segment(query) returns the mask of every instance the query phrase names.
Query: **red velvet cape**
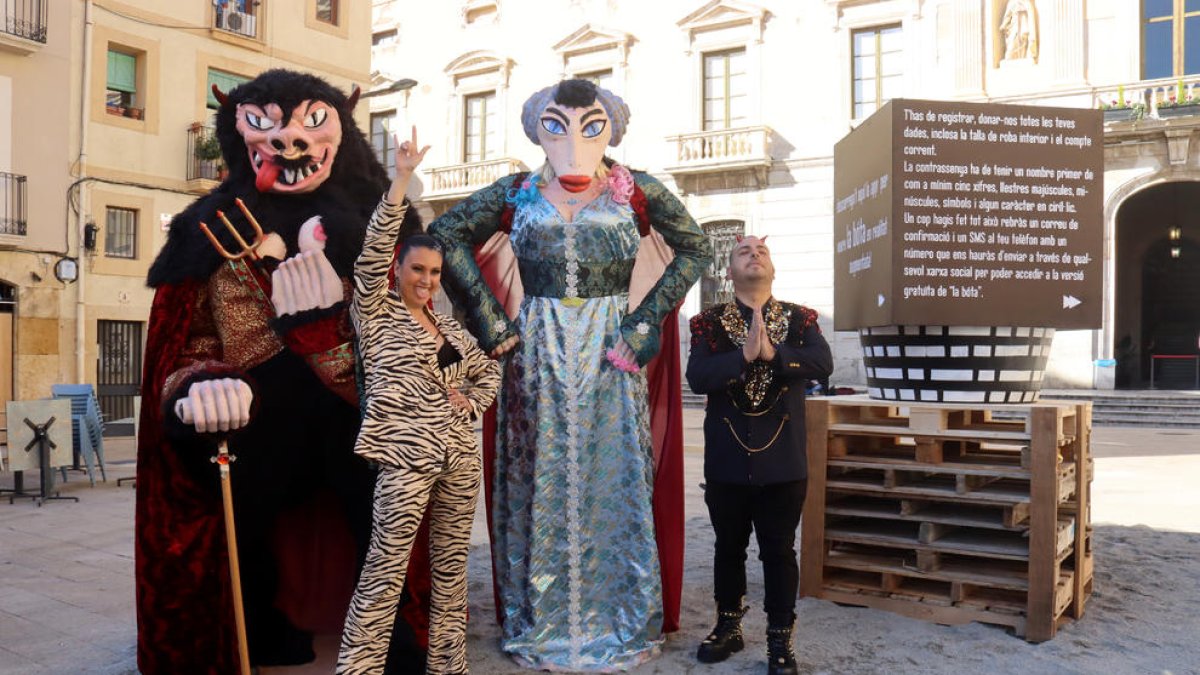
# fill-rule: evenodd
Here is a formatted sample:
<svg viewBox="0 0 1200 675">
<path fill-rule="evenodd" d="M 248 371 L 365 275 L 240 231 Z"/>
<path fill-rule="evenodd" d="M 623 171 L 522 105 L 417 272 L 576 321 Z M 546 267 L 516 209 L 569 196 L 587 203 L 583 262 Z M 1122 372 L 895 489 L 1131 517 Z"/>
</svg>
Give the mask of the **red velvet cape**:
<svg viewBox="0 0 1200 675">
<path fill-rule="evenodd" d="M 189 673 L 236 673 L 238 660 L 230 576 L 219 492 L 196 481 L 163 434 L 162 390 L 186 342 L 201 281 L 189 280 L 157 288 L 151 310 L 143 371 L 143 391 L 137 459 L 137 494 L 135 518 L 135 556 L 139 670 L 145 675 Z M 310 629 L 339 630 L 347 604 L 338 600 L 352 589 L 353 577 L 342 564 L 329 565 L 329 558 L 302 549 L 303 542 L 284 540 L 281 555 L 289 564 L 280 568 L 279 593 L 283 610 Z M 406 592 L 411 600 L 401 611 L 423 647 L 427 644 L 429 585 L 427 528 L 423 526 L 411 558 Z M 304 581 L 315 577 L 326 578 L 333 587 L 344 580 L 346 588 L 315 589 Z M 296 524 L 309 529 L 318 525 L 310 520 Z M 306 574 L 289 574 L 299 568 L 307 568 Z"/>
<path fill-rule="evenodd" d="M 164 438 L 161 391 L 167 377 L 175 370 L 178 356 L 185 344 L 195 308 L 199 281 L 191 280 L 157 288 L 148 325 L 143 377 L 143 393 L 137 459 L 137 494 L 135 520 L 135 556 L 139 671 L 148 675 L 173 672 L 187 663 L 198 673 L 231 673 L 237 670 L 237 646 L 233 623 L 233 609 L 219 495 L 215 499 L 211 489 L 197 484 Z"/>
</svg>

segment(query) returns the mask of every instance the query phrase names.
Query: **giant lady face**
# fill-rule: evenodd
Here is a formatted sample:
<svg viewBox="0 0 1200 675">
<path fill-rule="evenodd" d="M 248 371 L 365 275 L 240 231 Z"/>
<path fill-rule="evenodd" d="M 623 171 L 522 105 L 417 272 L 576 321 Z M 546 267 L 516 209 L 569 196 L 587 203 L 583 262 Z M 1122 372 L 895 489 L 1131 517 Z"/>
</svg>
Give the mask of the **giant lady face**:
<svg viewBox="0 0 1200 675">
<path fill-rule="evenodd" d="M 537 138 L 561 186 L 570 192 L 580 192 L 587 189 L 596 175 L 613 132 L 608 114 L 598 102 L 586 107 L 569 107 L 553 102 L 542 111 L 537 129 Z"/>
<path fill-rule="evenodd" d="M 606 146 L 617 146 L 624 134 L 629 117 L 629 108 L 620 97 L 584 79 L 570 79 L 535 92 L 525 103 L 522 112 L 522 126 L 528 138 L 542 147 L 546 154 L 548 163 L 562 187 L 573 192 L 585 191 L 598 174 Z"/>
</svg>

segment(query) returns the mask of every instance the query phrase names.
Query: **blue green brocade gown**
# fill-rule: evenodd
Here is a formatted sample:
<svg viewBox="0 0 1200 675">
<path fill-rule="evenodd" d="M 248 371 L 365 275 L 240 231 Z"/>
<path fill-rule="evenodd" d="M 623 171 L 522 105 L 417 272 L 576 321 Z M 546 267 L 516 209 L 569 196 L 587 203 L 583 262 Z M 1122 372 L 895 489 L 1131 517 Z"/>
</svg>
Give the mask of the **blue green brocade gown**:
<svg viewBox="0 0 1200 675">
<path fill-rule="evenodd" d="M 499 399 L 492 504 L 492 550 L 503 623 L 502 648 L 522 664 L 539 669 L 582 671 L 626 670 L 656 655 L 662 642 L 662 591 L 652 506 L 654 474 L 645 374 L 626 374 L 609 364 L 604 354 L 623 336 L 644 364 L 657 352 L 661 319 L 680 301 L 711 256 L 706 238 L 678 201 L 658 181 L 644 174 L 634 174 L 646 197 L 650 221 L 677 254 L 658 283 L 634 313 L 628 312 L 628 287 L 640 238 L 634 209 L 604 193 L 568 221 L 534 188 L 512 191 L 512 176 L 480 192 L 432 224 L 429 230 L 447 245 L 445 268 L 447 290 L 468 310 L 469 320 L 486 352 L 514 333 L 522 338 L 508 362 Z M 510 322 L 480 278 L 469 248 L 494 234 L 506 197 L 514 203 L 510 240 L 517 259 L 525 294 L 515 321 Z"/>
</svg>

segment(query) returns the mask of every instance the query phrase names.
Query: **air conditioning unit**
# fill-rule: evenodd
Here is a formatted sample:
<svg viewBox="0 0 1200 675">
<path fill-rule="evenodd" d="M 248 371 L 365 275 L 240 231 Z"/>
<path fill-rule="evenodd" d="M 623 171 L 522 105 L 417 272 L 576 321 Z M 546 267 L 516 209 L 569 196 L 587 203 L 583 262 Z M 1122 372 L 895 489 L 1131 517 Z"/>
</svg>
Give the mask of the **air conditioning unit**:
<svg viewBox="0 0 1200 675">
<path fill-rule="evenodd" d="M 244 12 L 233 10 L 226 10 L 220 17 L 218 23 L 218 27 L 225 30 L 247 36 L 253 36 L 256 34 L 255 27 L 256 18 L 252 15 Z"/>
</svg>

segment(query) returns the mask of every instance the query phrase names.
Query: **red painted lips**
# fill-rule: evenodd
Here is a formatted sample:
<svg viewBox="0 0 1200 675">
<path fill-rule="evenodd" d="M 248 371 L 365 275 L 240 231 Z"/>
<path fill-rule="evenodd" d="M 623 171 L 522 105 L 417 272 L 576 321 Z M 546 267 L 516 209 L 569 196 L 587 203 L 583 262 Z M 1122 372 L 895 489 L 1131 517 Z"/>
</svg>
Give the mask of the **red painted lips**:
<svg viewBox="0 0 1200 675">
<path fill-rule="evenodd" d="M 557 177 L 560 184 L 567 191 L 575 193 L 581 192 L 587 189 L 591 183 L 592 177 L 580 175 L 565 175 Z"/>
</svg>

